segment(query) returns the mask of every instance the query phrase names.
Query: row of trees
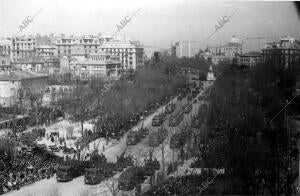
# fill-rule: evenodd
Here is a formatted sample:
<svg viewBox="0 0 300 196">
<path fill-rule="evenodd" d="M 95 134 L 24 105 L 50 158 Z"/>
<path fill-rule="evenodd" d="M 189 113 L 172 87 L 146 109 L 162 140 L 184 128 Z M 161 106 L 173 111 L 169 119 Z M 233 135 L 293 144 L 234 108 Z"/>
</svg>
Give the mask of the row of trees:
<svg viewBox="0 0 300 196">
<path fill-rule="evenodd" d="M 78 82 L 76 84 L 73 92 L 59 101 L 59 105 L 61 105 L 64 110 L 73 115 L 75 119 L 83 123 L 86 119 L 97 118 L 98 120 L 98 130 L 106 128 L 108 132 L 119 131 L 122 126 L 127 122 L 134 119 L 138 116 L 142 116 L 150 110 L 156 107 L 156 103 L 159 103 L 167 97 L 174 95 L 176 90 L 184 85 L 184 78 L 176 75 L 176 72 L 170 75 L 164 74 L 165 66 L 159 68 L 147 67 L 147 66 L 138 69 L 135 74 L 133 74 L 134 79 L 129 81 L 125 79 L 117 81 L 103 92 L 104 83 L 97 83 L 100 85 L 95 85 L 95 83 L 85 84 Z M 102 88 L 102 91 L 98 90 Z"/>
<path fill-rule="evenodd" d="M 291 95 L 291 91 L 288 91 L 295 85 L 295 71 L 275 66 L 272 62 L 259 65 L 249 72 L 245 72 L 234 66 L 226 66 L 223 71 L 223 74 L 219 76 L 215 83 L 210 96 L 211 102 L 211 108 L 209 122 L 208 142 L 200 157 L 204 159 L 205 167 L 224 167 L 229 178 L 225 179 L 237 183 L 232 183 L 232 187 L 228 187 L 222 189 L 223 193 L 238 194 L 261 194 L 267 188 L 272 194 L 279 193 L 284 193 L 286 194 L 291 192 L 290 186 L 287 181 L 288 175 L 287 155 L 288 141 L 287 134 L 284 130 L 284 117 L 283 113 L 273 118 L 282 108 Z M 237 191 L 237 186 L 243 187 Z"/>
</svg>

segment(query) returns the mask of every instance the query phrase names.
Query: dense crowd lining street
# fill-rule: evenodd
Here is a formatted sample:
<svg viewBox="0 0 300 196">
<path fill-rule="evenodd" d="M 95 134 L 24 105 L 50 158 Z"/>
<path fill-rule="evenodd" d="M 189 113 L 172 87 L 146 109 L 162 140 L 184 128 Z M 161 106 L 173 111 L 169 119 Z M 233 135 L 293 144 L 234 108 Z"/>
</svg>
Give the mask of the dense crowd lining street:
<svg viewBox="0 0 300 196">
<path fill-rule="evenodd" d="M 99 194 L 104 195 L 112 195 L 111 194 L 107 185 L 107 181 L 103 181 L 98 185 L 86 185 L 84 182 L 84 176 L 78 177 L 69 182 L 57 182 L 55 175 L 49 179 L 45 179 L 24 187 L 22 187 L 22 191 L 16 191 L 16 190 L 9 192 L 4 195 L 11 196 L 36 195 L 40 195 L 49 193 L 49 191 L 59 191 L 62 195 L 71 196 L 78 194 L 83 191 L 87 190 L 91 193 Z M 126 146 L 126 139 L 128 132 L 123 135 L 123 136 L 118 142 L 110 146 L 103 151 L 102 145 L 99 145 L 98 150 L 99 153 L 103 153 L 109 162 L 116 162 L 118 156 L 125 152 L 125 155 L 131 155 L 136 159 L 137 164 L 141 164 L 144 160 L 149 154 L 150 146 L 149 148 L 148 143 L 149 135 L 147 136 L 135 145 Z M 172 162 L 173 156 L 178 157 L 178 151 L 173 152 L 169 147 L 170 137 L 173 132 L 180 129 L 185 123 L 190 124 L 193 115 L 197 112 L 197 108 L 205 102 L 201 101 L 198 101 L 195 103 L 193 103 L 192 111 L 188 114 L 184 114 L 184 119 L 179 126 L 175 127 L 170 127 L 168 126 L 170 114 L 167 118 L 163 123 L 162 127 L 166 127 L 169 133 L 167 137 L 164 142 L 165 148 L 165 164 L 167 165 Z M 133 130 L 138 130 L 141 126 L 149 128 L 151 132 L 158 129 L 158 127 L 154 127 L 151 125 L 153 117 L 158 114 L 165 111 L 165 106 L 171 103 L 176 103 L 176 111 L 173 112 L 179 111 L 184 104 L 188 102 L 186 97 L 181 100 L 177 100 L 177 96 L 165 105 L 160 107 L 152 114 L 148 116 L 141 121 L 135 126 L 130 129 Z M 155 158 L 161 162 L 162 158 L 161 148 L 160 146 L 154 149 L 153 154 L 153 158 Z M 207 90 L 211 84 L 204 82 L 204 88 L 196 98 L 194 98 L 198 100 L 198 96 L 203 94 L 205 90 Z M 93 148 L 95 142 L 99 142 L 97 140 L 89 144 L 91 149 Z M 113 179 L 117 177 L 119 174 L 111 178 Z"/>
</svg>

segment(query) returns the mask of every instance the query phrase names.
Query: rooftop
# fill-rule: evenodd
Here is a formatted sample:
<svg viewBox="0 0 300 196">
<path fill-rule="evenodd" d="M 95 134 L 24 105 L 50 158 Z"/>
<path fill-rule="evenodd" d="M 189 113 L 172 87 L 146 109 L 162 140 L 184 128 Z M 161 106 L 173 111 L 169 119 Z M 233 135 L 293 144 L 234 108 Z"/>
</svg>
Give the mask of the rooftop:
<svg viewBox="0 0 300 196">
<path fill-rule="evenodd" d="M 256 56 L 261 56 L 261 53 L 260 52 L 252 51 L 251 52 L 245 53 L 239 56 L 254 57 L 252 56 L 258 57 Z"/>
<path fill-rule="evenodd" d="M 12 70 L 14 71 L 6 71 L 0 72 L 0 81 L 16 81 L 24 79 L 35 78 L 43 77 L 47 77 L 49 75 L 34 72 L 26 71 L 16 70 Z"/>
</svg>

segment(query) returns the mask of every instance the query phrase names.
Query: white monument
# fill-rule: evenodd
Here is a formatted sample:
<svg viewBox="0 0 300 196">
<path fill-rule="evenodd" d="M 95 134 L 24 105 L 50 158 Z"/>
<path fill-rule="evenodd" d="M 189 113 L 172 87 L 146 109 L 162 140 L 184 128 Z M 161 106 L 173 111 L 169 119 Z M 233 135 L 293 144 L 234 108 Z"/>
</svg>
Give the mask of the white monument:
<svg viewBox="0 0 300 196">
<path fill-rule="evenodd" d="M 207 81 L 213 81 L 217 78 L 215 78 L 212 70 L 212 66 L 210 66 L 207 76 Z"/>
</svg>

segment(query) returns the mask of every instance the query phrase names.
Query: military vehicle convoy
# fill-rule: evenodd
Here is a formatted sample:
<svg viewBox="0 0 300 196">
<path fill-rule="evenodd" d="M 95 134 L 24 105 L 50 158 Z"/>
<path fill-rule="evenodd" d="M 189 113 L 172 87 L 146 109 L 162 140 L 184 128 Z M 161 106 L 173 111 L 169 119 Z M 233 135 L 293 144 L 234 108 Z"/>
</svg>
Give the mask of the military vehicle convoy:
<svg viewBox="0 0 300 196">
<path fill-rule="evenodd" d="M 169 122 L 169 126 L 171 127 L 175 127 L 179 125 L 183 120 L 184 119 L 184 115 L 183 112 L 180 111 L 175 114 L 171 116 L 170 115 Z"/>
<path fill-rule="evenodd" d="M 134 130 L 130 130 L 127 136 L 126 140 L 126 144 L 129 145 L 135 145 L 142 139 L 146 137 L 149 133 L 149 129 L 147 127 L 143 127 L 143 125 L 141 128 L 136 131 Z"/>
</svg>

